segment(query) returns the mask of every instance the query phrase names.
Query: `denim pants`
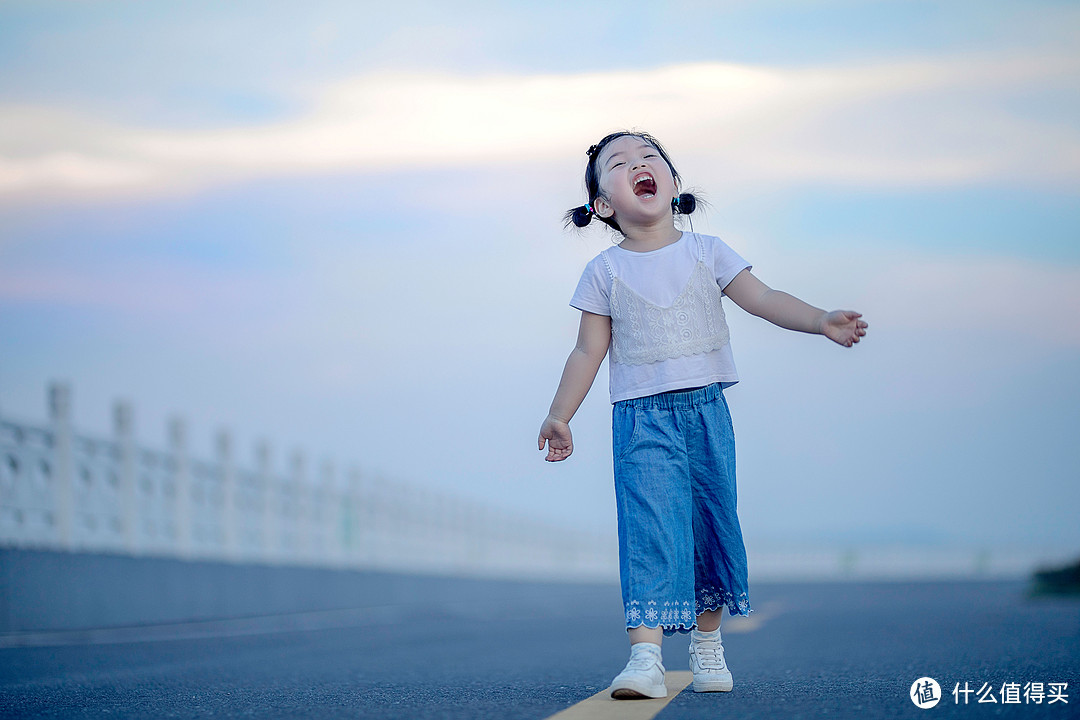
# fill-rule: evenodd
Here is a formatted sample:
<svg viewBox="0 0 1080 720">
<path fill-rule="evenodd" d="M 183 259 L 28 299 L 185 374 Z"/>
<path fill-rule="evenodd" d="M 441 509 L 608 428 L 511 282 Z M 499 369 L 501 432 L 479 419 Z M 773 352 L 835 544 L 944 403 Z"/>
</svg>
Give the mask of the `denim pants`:
<svg viewBox="0 0 1080 720">
<path fill-rule="evenodd" d="M 699 389 L 669 392 L 617 402 L 613 407 L 613 447 L 620 558 L 620 574 L 627 629 L 637 627 L 662 628 L 666 636 L 695 628 L 697 614 L 727 606 L 730 614 L 750 615 L 747 559 L 736 507 L 735 446 L 730 413 L 719 382 Z"/>
</svg>

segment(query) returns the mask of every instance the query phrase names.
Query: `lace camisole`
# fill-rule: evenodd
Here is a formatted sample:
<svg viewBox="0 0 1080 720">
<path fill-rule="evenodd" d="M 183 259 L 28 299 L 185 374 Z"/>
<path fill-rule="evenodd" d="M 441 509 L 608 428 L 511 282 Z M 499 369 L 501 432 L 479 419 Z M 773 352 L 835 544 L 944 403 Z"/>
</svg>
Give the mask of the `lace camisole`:
<svg viewBox="0 0 1080 720">
<path fill-rule="evenodd" d="M 718 237 L 685 232 L 677 242 L 654 251 L 634 252 L 615 246 L 596 255 L 585 267 L 570 304 L 579 310 L 612 317 L 612 343 L 609 349 L 610 397 L 612 402 L 719 382 L 726 387 L 738 382 L 724 311 L 721 303 L 722 291 L 738 273 L 751 265 Z"/>
<path fill-rule="evenodd" d="M 725 347 L 729 342 L 729 332 L 721 300 L 722 292 L 705 260 L 704 244 L 699 235 L 695 236 L 698 244 L 698 260 L 684 288 L 669 306 L 659 306 L 643 298 L 615 274 L 606 251 L 600 255 L 611 278 L 610 304 L 612 327 L 611 360 L 628 365 L 642 365 L 668 359 L 705 353 Z"/>
</svg>

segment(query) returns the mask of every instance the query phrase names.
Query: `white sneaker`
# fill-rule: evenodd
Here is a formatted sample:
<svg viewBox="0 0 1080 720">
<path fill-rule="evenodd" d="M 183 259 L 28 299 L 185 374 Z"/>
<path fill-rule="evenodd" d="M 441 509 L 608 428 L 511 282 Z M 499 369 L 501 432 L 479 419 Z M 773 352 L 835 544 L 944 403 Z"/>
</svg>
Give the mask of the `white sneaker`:
<svg viewBox="0 0 1080 720">
<path fill-rule="evenodd" d="M 611 687 L 611 696 L 616 699 L 659 698 L 668 697 L 665 682 L 665 670 L 662 664 L 659 646 L 651 643 L 637 643 L 632 646 L 630 659 L 626 667 L 613 681 Z"/>
<path fill-rule="evenodd" d="M 734 686 L 732 676 L 726 665 L 719 627 L 717 630 L 711 633 L 704 633 L 694 629 L 691 634 L 690 651 L 690 668 L 693 672 L 693 692 L 730 692 Z"/>
</svg>

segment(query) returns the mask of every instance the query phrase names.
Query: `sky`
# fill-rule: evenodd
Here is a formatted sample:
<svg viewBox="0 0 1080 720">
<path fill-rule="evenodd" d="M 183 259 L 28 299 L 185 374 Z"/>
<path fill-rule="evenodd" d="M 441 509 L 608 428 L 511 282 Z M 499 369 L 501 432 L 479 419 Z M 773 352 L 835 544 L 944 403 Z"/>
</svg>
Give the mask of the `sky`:
<svg viewBox="0 0 1080 720">
<path fill-rule="evenodd" d="M 574 421 L 575 455 L 565 463 L 544 463 L 535 442 L 580 318 L 568 302 L 586 261 L 617 239 L 602 228 L 564 232 L 561 213 L 583 201 L 584 150 L 612 129 L 646 129 L 664 142 L 686 183 L 707 202 L 692 229 L 720 236 L 753 264 L 758 278 L 822 308 L 859 310 L 870 324 L 869 337 L 850 351 L 728 309 L 740 383 L 729 390 L 739 453 L 739 511 L 748 548 L 840 546 L 1025 551 L 1052 558 L 1080 555 L 1080 462 L 1074 439 L 1080 412 L 1080 6 L 1070 2 L 789 2 L 357 3 L 320 0 L 307 3 L 0 2 L 0 414 L 43 425 L 48 383 L 71 382 L 78 430 L 107 437 L 115 399 L 133 402 L 140 442 L 164 448 L 168 417 L 185 417 L 194 453 L 211 456 L 213 433 L 230 428 L 243 460 L 261 437 L 271 440 L 279 468 L 294 449 L 375 475 L 454 492 L 568 527 L 615 531 L 606 365 Z"/>
</svg>

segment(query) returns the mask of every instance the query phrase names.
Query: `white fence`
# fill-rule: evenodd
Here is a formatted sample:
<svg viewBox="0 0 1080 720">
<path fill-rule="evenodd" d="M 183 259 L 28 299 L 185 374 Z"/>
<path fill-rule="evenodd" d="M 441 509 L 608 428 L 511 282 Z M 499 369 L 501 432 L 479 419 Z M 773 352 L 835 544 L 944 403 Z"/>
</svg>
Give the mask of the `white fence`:
<svg viewBox="0 0 1080 720">
<path fill-rule="evenodd" d="M 256 447 L 254 468 L 238 465 L 229 433 L 216 437 L 216 459 L 209 461 L 189 457 L 186 426 L 179 420 L 170 421 L 168 451 L 148 449 L 136 444 L 132 407 L 120 401 L 114 408 L 115 438 L 102 440 L 75 434 L 71 421 L 71 390 L 66 384 L 49 387 L 49 426 L 37 427 L 0 418 L 0 546 L 298 565 L 412 570 L 452 574 L 529 577 L 610 578 L 618 571 L 617 552 L 609 538 L 512 515 L 459 497 L 348 470 L 341 478 L 333 463 L 325 462 L 312 474 L 302 453 L 292 454 L 285 474 L 274 469 L 268 443 Z"/>
</svg>

